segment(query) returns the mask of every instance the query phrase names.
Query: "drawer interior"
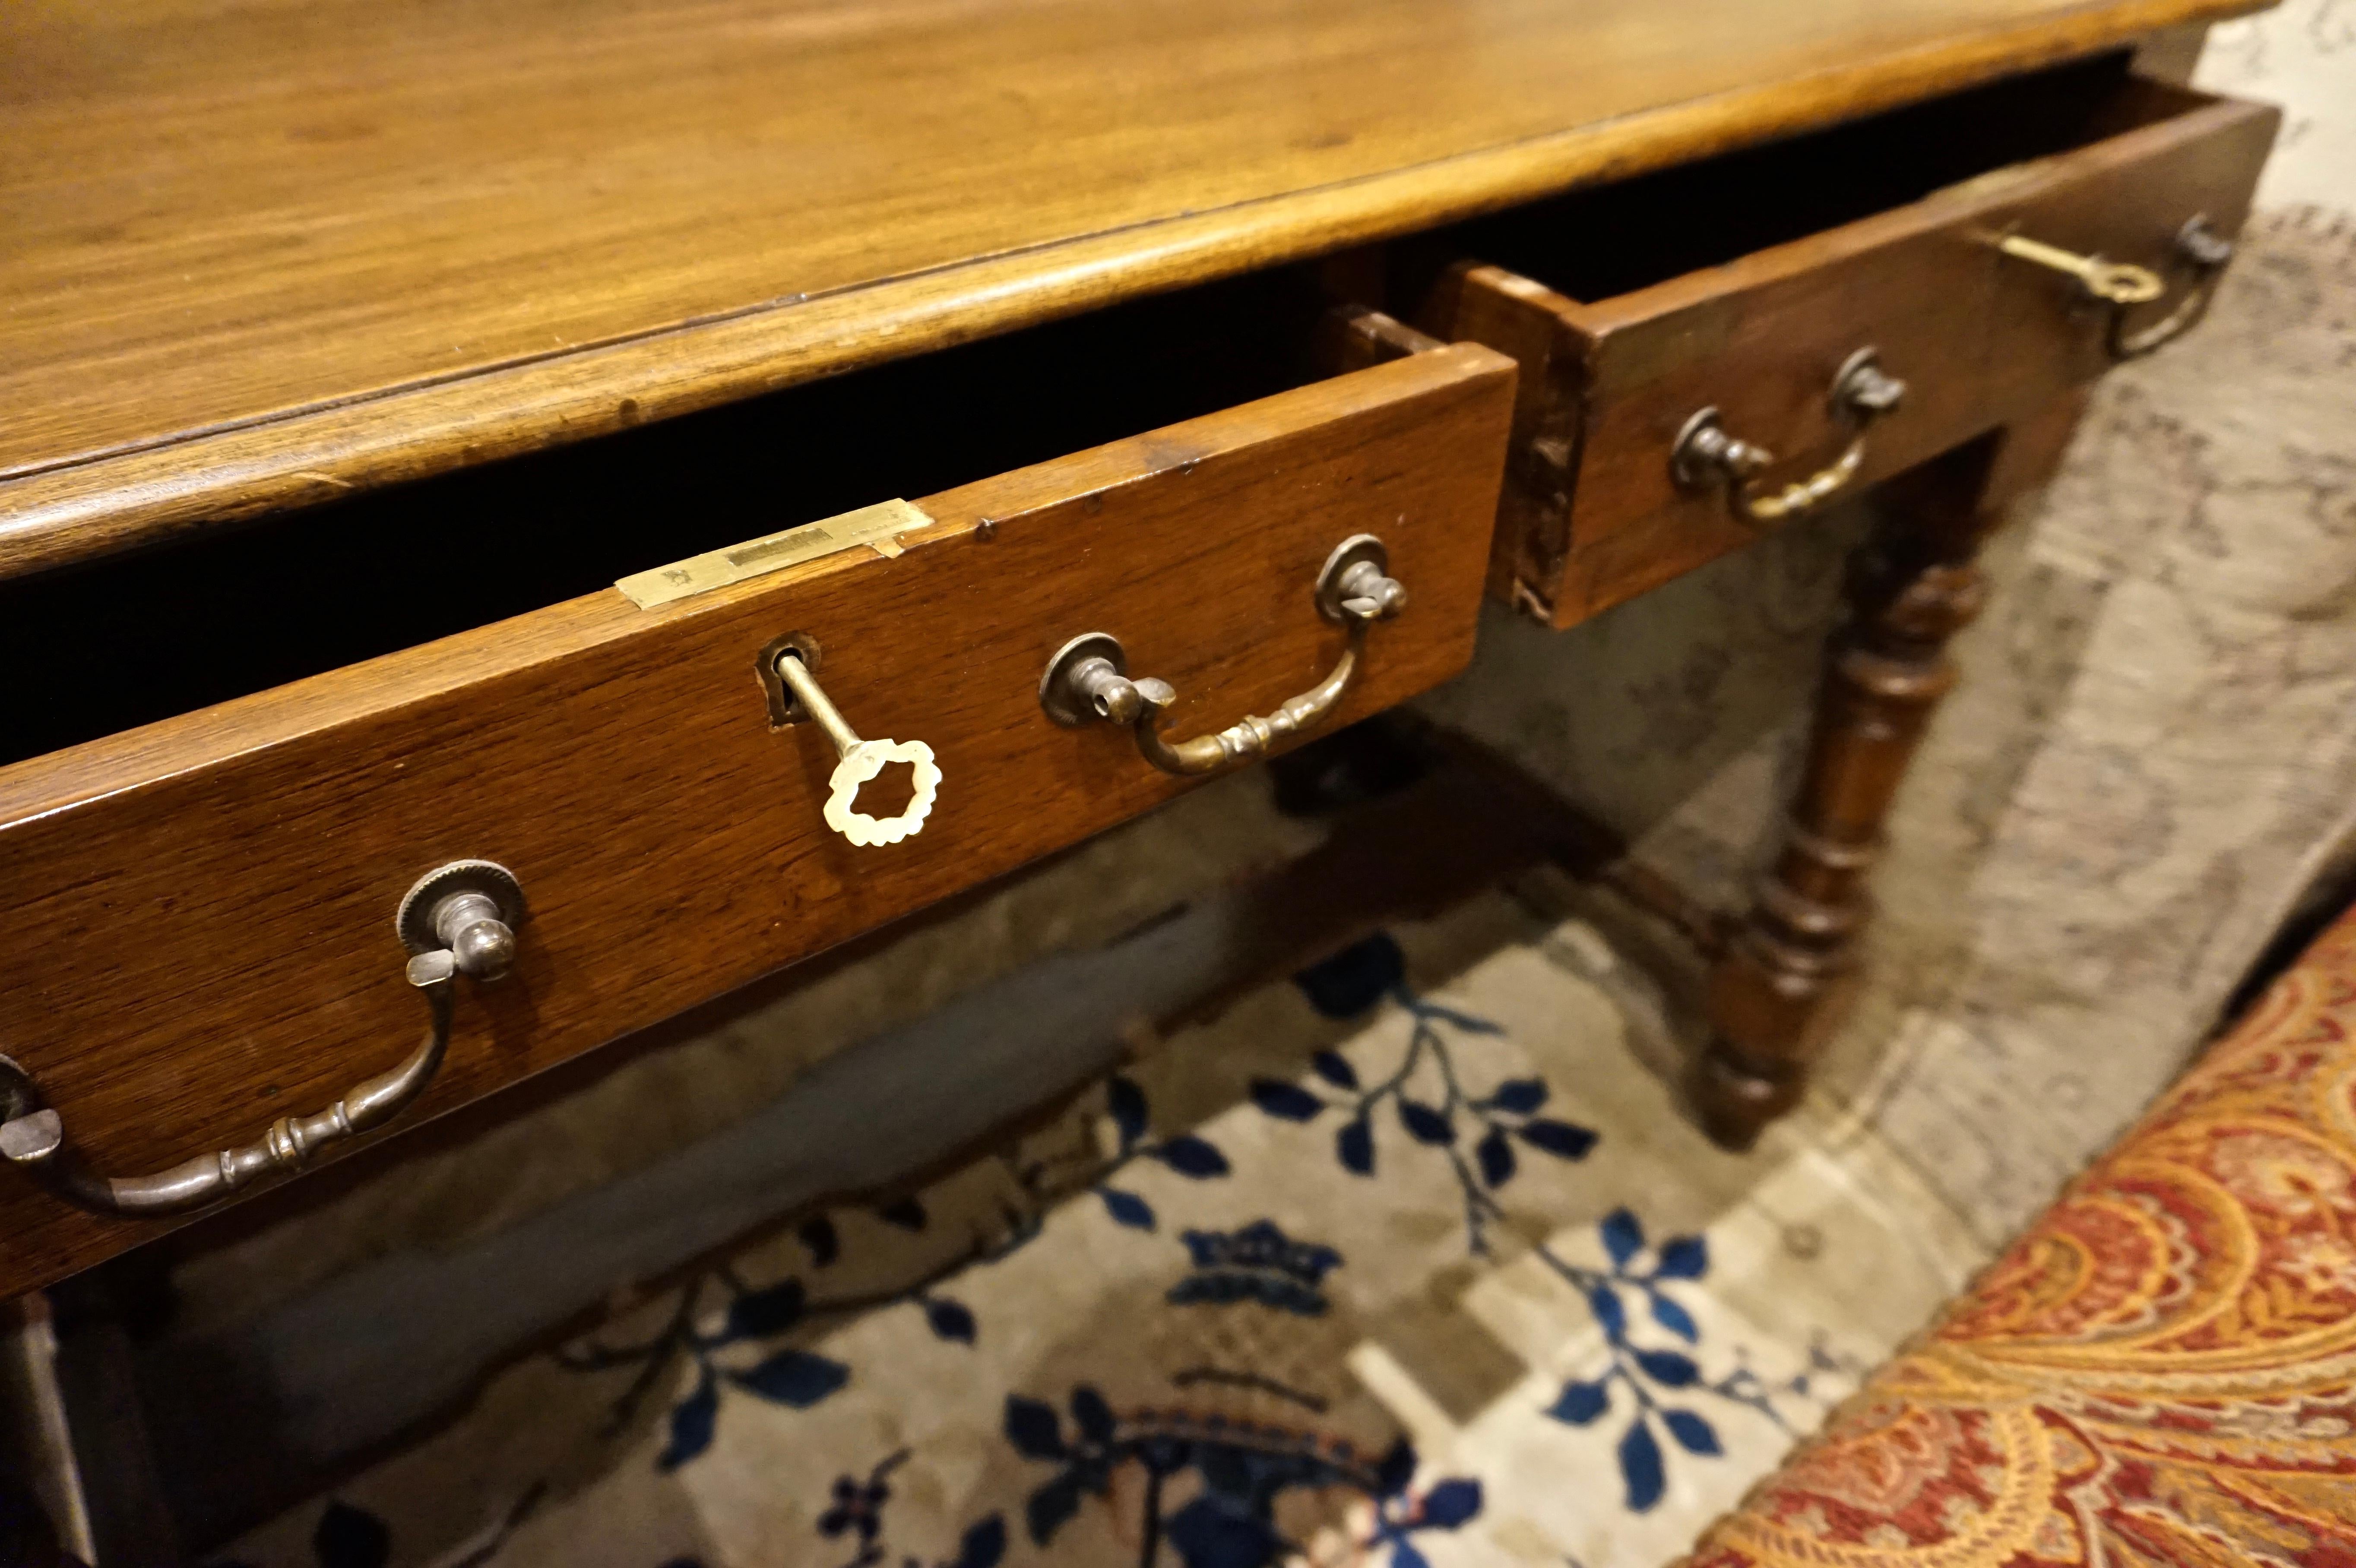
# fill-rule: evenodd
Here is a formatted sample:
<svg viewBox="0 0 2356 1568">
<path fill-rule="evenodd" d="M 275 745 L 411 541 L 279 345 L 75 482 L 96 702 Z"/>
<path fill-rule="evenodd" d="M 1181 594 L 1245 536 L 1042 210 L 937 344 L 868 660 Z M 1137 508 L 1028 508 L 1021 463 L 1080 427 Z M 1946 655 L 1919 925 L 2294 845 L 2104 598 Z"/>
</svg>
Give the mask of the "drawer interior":
<svg viewBox="0 0 2356 1568">
<path fill-rule="evenodd" d="M 1412 310 L 1443 266 L 1468 257 L 1520 273 L 1577 301 L 1592 302 L 1620 295 L 1919 200 L 1938 190 L 2019 162 L 2074 150 L 2212 102 L 2203 95 L 2132 75 L 2126 55 L 2115 55 L 2015 79 L 1818 132 L 1534 204 L 1442 230 L 1399 248 L 1390 275 L 1391 308 Z"/>
<path fill-rule="evenodd" d="M 0 720 L 0 763 L 18 761 L 594 592 L 634 571 L 894 496 L 915 498 L 1321 379 L 1313 336 L 1324 300 L 1301 273 L 1279 272 L 1214 284 L 808 385 L 599 440 L 377 492 L 145 552 L 0 584 L 0 658 L 13 673 Z"/>
</svg>

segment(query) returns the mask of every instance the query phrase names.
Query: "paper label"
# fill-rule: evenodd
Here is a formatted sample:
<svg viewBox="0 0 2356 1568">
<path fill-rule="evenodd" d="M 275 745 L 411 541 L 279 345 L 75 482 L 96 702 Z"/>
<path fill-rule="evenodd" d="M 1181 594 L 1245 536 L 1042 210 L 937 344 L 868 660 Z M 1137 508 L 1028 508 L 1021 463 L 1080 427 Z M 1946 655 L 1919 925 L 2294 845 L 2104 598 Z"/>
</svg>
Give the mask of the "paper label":
<svg viewBox="0 0 2356 1568">
<path fill-rule="evenodd" d="M 615 586 L 640 609 L 648 609 L 852 548 L 871 546 L 888 558 L 901 554 L 896 535 L 931 525 L 935 519 L 905 500 L 894 499 L 702 554 L 619 580 Z"/>
</svg>

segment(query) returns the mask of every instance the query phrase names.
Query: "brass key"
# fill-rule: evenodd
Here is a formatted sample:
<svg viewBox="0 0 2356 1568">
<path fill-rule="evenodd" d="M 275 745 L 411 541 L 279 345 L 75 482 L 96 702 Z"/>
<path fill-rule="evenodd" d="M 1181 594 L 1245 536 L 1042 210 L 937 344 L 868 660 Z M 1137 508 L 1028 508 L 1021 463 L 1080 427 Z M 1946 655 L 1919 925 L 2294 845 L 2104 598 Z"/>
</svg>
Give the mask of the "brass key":
<svg viewBox="0 0 2356 1568">
<path fill-rule="evenodd" d="M 2074 276 L 2092 297 L 2117 305 L 2142 304 L 2157 300 L 2165 293 L 2165 282 L 2153 271 L 2132 264 L 2113 262 L 2097 256 L 2083 255 L 2019 235 L 2006 235 L 1997 243 L 2004 253 Z"/>
</svg>

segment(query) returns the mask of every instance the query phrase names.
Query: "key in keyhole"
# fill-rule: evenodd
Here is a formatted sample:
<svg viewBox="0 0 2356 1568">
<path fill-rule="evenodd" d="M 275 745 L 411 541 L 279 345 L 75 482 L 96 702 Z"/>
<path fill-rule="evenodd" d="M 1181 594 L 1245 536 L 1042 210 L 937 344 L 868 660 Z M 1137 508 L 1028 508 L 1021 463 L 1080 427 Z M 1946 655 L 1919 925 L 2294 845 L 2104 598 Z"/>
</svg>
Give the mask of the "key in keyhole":
<svg viewBox="0 0 2356 1568">
<path fill-rule="evenodd" d="M 2140 266 L 2109 261 L 2098 256 L 2083 255 L 2019 235 L 2007 235 L 1998 241 L 1998 249 L 2008 255 L 2073 276 L 2093 297 L 2115 304 L 2127 305 L 2146 304 L 2158 299 L 2165 293 L 2166 283 L 2157 273 Z"/>
<path fill-rule="evenodd" d="M 812 720 L 823 730 L 838 751 L 839 761 L 829 780 L 830 794 L 823 813 L 827 825 L 857 846 L 871 847 L 897 843 L 920 832 L 935 804 L 942 773 L 929 747 L 921 742 L 862 739 L 853 731 L 822 688 L 797 648 L 789 644 L 775 655 L 774 672 Z M 862 794 L 870 795 L 875 805 L 895 798 L 900 804 L 894 814 L 881 817 L 858 804 Z M 900 795 L 896 777 L 907 778 L 906 795 Z"/>
</svg>

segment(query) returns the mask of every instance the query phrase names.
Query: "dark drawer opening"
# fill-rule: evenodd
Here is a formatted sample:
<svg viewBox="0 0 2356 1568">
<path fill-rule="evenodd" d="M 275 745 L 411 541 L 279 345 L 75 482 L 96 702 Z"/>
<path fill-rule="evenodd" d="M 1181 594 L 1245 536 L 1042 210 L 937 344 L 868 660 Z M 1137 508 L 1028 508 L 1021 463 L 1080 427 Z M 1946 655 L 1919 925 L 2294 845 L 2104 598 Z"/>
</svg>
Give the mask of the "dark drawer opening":
<svg viewBox="0 0 2356 1568">
<path fill-rule="evenodd" d="M 1818 132 L 1523 207 L 1420 238 L 1398 249 L 1390 276 L 1391 308 L 1412 311 L 1443 267 L 1467 257 L 1507 268 L 1582 303 L 1604 300 L 1918 201 L 1945 187 L 2017 163 L 2072 151 L 2207 104 L 2202 95 L 2133 76 L 2125 55 L 2114 55 L 2002 82 Z"/>
<path fill-rule="evenodd" d="M 12 672 L 0 734 L 0 763 L 17 761 L 594 592 L 635 571 L 895 496 L 911 499 L 1319 380 L 1312 335 L 1324 301 L 1300 274 L 1284 272 L 1210 285 L 815 383 L 663 423 L 197 537 L 183 544 L 0 584 L 0 660 Z"/>
</svg>

